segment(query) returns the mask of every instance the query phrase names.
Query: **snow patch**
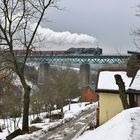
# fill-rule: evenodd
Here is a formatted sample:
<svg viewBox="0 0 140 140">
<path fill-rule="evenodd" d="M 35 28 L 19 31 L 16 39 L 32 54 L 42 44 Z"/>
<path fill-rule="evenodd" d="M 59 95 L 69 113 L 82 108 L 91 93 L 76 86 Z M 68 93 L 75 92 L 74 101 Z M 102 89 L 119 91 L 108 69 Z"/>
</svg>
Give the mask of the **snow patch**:
<svg viewBox="0 0 140 140">
<path fill-rule="evenodd" d="M 138 108 L 129 109 L 122 112 L 117 115 L 107 122 L 96 129 L 92 131 L 88 131 L 86 132 L 81 136 L 77 139 L 75 140 L 92 140 L 94 137 L 94 140 L 128 140 L 139 140 L 140 138 L 140 133 L 139 135 L 140 127 L 140 118 L 139 120 L 140 114 L 140 107 L 136 107 Z"/>
</svg>

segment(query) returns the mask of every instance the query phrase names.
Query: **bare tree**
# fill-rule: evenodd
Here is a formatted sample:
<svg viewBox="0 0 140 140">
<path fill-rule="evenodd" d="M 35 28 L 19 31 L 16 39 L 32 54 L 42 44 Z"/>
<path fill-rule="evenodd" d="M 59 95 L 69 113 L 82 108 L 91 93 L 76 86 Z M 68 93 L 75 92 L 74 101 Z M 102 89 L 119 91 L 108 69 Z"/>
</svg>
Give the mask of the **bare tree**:
<svg viewBox="0 0 140 140">
<path fill-rule="evenodd" d="M 14 122 L 14 129 L 15 131 L 18 127 L 19 129 L 18 125 L 21 115 L 21 111 L 22 105 L 21 101 L 22 95 L 21 88 L 20 90 L 18 86 L 17 88 L 14 84 L 13 86 L 11 83 L 9 85 L 5 85 L 6 89 L 5 87 L 3 98 L 3 104 L 2 108 L 1 108 L 3 112 L 2 116 L 4 117 L 2 118 L 9 119 L 10 117 L 10 122 L 9 120 L 10 124 L 12 122 Z M 8 125 L 7 128 L 7 130 L 8 128 L 10 133 L 10 129 L 8 127 L 12 125 Z M 7 103 L 8 101 L 8 105 Z"/>
<path fill-rule="evenodd" d="M 73 97 L 77 97 L 79 94 L 79 87 L 78 89 L 79 81 L 78 73 L 73 70 L 72 70 L 68 67 L 69 68 L 65 69 L 62 67 L 61 67 L 57 69 L 57 76 L 54 72 L 54 74 L 51 72 L 49 84 L 51 85 L 48 86 L 48 90 L 45 91 L 48 92 L 49 90 L 49 93 L 47 93 L 52 95 L 48 95 L 49 99 L 48 101 L 51 101 L 52 105 L 56 104 L 60 109 L 61 107 L 61 112 L 63 115 L 63 107 L 66 103 L 66 99 L 71 99 Z M 51 96 L 53 96 L 53 97 L 49 97 Z M 47 89 L 47 86 L 46 87 Z"/>
<path fill-rule="evenodd" d="M 79 82 L 79 74 L 73 70 L 72 70 L 68 68 L 66 69 L 60 68 L 56 69 L 51 69 L 49 79 L 46 83 L 45 86 L 43 86 L 40 92 L 42 99 L 45 105 L 50 107 L 50 109 L 55 107 L 53 106 L 56 105 L 57 105 L 57 107 L 61 108 L 61 112 L 63 115 L 63 107 L 66 103 L 66 99 L 69 99 L 70 102 L 72 97 L 73 98 L 74 98 L 80 95 Z M 57 76 L 56 74 L 57 72 Z"/>
<path fill-rule="evenodd" d="M 22 130 L 23 132 L 27 132 L 29 131 L 28 118 L 29 111 L 30 95 L 31 88 L 27 83 L 25 77 L 25 64 L 26 64 L 29 53 L 29 52 L 34 46 L 35 39 L 37 32 L 39 26 L 42 20 L 47 9 L 52 6 L 52 7 L 56 7 L 56 0 L 1 0 L 0 3 L 0 38 L 1 42 L 0 43 L 1 47 L 8 52 L 8 57 L 5 58 L 3 65 L 4 67 L 9 69 L 15 72 L 18 76 L 22 84 L 24 90 L 23 109 L 23 117 Z M 23 59 L 22 61 L 22 65 L 19 65 L 19 64 L 16 58 L 14 51 L 15 48 L 21 48 L 25 50 L 25 54 Z M 34 28 L 32 25 L 33 22 L 37 22 L 34 24 Z"/>
<path fill-rule="evenodd" d="M 127 64 L 127 75 L 130 77 L 134 77 L 138 70 L 139 68 L 140 70 L 140 55 L 132 54 L 129 58 Z"/>
<path fill-rule="evenodd" d="M 6 127 L 9 133 L 10 133 L 10 129 L 12 125 L 11 123 L 14 122 L 14 130 L 18 128 L 18 124 L 20 119 L 16 117 L 21 117 L 21 111 L 22 105 L 21 101 L 22 95 L 22 90 L 21 86 L 17 85 L 15 85 L 13 81 L 15 80 L 15 77 L 11 75 L 10 76 L 3 79 L 1 79 L 0 86 L 0 118 L 4 119 L 2 120 L 7 120 L 9 119 L 9 121 L 7 121 L 7 123 Z"/>
<path fill-rule="evenodd" d="M 140 52 L 140 28 L 138 27 L 137 27 L 133 30 L 132 34 L 134 38 L 134 41 L 133 41 L 138 51 Z M 136 7 L 136 16 L 139 17 L 140 17 L 140 5 L 139 3 Z"/>
</svg>

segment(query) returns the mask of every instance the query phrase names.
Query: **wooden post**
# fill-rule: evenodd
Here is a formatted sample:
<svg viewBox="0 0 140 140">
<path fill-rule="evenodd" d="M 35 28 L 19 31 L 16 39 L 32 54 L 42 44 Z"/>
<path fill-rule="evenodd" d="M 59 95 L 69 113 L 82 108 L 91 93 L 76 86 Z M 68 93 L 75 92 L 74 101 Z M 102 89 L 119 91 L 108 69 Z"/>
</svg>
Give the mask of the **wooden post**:
<svg viewBox="0 0 140 140">
<path fill-rule="evenodd" d="M 116 83 L 118 85 L 119 89 L 120 98 L 124 109 L 128 109 L 129 107 L 128 101 L 127 100 L 127 96 L 125 90 L 125 85 L 123 81 L 121 76 L 118 74 L 117 74 L 113 77 L 115 77 Z"/>
</svg>

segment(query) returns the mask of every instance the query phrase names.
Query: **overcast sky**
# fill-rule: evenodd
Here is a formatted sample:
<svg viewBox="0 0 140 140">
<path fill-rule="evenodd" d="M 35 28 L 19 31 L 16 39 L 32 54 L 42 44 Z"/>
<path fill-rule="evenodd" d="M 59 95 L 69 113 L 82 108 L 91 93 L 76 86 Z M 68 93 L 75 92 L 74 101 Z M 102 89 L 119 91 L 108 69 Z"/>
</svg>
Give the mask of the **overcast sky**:
<svg viewBox="0 0 140 140">
<path fill-rule="evenodd" d="M 72 33 L 84 33 L 92 36 L 96 38 L 99 42 L 99 46 L 103 48 L 104 52 L 109 52 L 116 51 L 123 52 L 129 49 L 130 50 L 135 50 L 136 46 L 135 48 L 133 41 L 133 37 L 134 36 L 130 35 L 135 27 L 138 27 L 139 21 L 140 23 L 140 18 L 139 18 L 135 16 L 136 12 L 136 6 L 140 1 L 138 0 L 61 0 L 61 2 L 59 2 L 60 7 L 64 8 L 64 10 L 60 11 L 53 9 L 49 10 L 48 14 L 47 12 L 47 18 L 52 21 L 43 25 L 43 26 L 57 32 L 69 31 Z"/>
</svg>

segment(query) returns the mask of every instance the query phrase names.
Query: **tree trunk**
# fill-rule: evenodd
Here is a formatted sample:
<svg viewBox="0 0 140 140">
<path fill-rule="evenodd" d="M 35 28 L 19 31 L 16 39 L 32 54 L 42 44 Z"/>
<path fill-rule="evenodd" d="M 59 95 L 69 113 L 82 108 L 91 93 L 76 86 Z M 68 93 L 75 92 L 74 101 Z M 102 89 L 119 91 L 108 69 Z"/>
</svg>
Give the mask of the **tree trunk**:
<svg viewBox="0 0 140 140">
<path fill-rule="evenodd" d="M 30 86 L 26 85 L 25 87 L 24 85 L 24 93 L 23 108 L 23 120 L 22 124 L 23 122 L 22 127 L 22 131 L 26 133 L 27 132 L 29 132 L 29 121 L 28 123 L 29 109 L 30 97 L 30 93 L 31 89 Z"/>
<path fill-rule="evenodd" d="M 2 132 L 1 125 L 0 126 L 0 132 Z"/>
<path fill-rule="evenodd" d="M 71 108 L 71 99 L 69 99 L 69 112 Z"/>
<path fill-rule="evenodd" d="M 63 105 L 61 103 L 61 112 L 63 115 Z"/>
<path fill-rule="evenodd" d="M 51 112 L 51 108 L 50 106 L 49 111 L 50 123 L 52 120 L 52 116 Z"/>
<path fill-rule="evenodd" d="M 128 101 L 127 100 L 127 96 L 125 90 L 125 85 L 120 75 L 117 74 L 113 77 L 115 77 L 116 83 L 118 85 L 119 89 L 120 98 L 124 109 L 128 109 L 129 107 Z"/>
<path fill-rule="evenodd" d="M 61 110 L 62 118 L 64 118 L 64 115 L 63 104 L 61 104 Z"/>
<path fill-rule="evenodd" d="M 23 72 L 20 68 L 16 73 L 17 73 L 19 77 L 21 82 L 24 89 L 23 105 L 23 116 L 22 120 L 23 118 L 22 125 L 22 129 L 23 133 L 25 133 L 29 132 L 29 124 L 28 120 L 29 122 L 28 116 L 29 118 L 29 111 L 30 97 L 31 87 L 28 85 L 27 85 L 24 74 L 24 70 Z"/>
</svg>

